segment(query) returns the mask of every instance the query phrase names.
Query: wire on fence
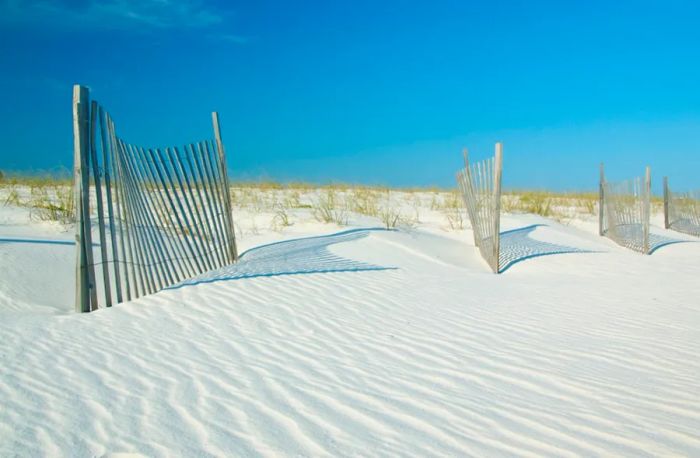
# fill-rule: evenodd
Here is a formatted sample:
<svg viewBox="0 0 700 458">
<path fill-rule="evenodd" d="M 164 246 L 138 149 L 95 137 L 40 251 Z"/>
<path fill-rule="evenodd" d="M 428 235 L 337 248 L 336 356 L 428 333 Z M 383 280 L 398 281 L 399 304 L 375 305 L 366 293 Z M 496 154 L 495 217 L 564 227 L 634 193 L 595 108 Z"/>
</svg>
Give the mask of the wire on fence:
<svg viewBox="0 0 700 458">
<path fill-rule="evenodd" d="M 615 183 L 608 182 L 605 178 L 603 165 L 601 163 L 600 200 L 600 234 L 611 239 L 620 245 L 645 254 L 650 253 L 649 231 L 650 221 L 650 185 L 651 181 L 650 168 L 646 167 L 646 176 Z"/>
<path fill-rule="evenodd" d="M 143 148 L 125 142 L 116 133 L 114 123 L 108 113 L 95 101 L 90 101 L 88 88 L 76 85 L 74 89 L 74 178 L 77 220 L 76 311 L 86 312 L 150 294 L 207 271 L 235 262 L 238 258 L 234 235 L 225 158 L 217 113 L 212 114 L 215 138 L 186 145 L 182 148 Z M 93 238 L 99 238 L 98 250 L 92 250 Z"/>
<path fill-rule="evenodd" d="M 664 205 L 665 225 L 666 229 L 672 229 L 684 233 L 700 237 L 700 190 L 681 192 L 672 192 L 668 184 L 668 178 L 664 176 Z"/>
<path fill-rule="evenodd" d="M 482 256 L 495 273 L 499 273 L 500 235 L 500 212 L 502 161 L 502 145 L 497 143 L 494 157 L 470 165 L 467 150 L 464 151 L 465 168 L 457 172 L 457 181 L 467 209 L 473 231 L 475 244 L 479 249 Z"/>
</svg>

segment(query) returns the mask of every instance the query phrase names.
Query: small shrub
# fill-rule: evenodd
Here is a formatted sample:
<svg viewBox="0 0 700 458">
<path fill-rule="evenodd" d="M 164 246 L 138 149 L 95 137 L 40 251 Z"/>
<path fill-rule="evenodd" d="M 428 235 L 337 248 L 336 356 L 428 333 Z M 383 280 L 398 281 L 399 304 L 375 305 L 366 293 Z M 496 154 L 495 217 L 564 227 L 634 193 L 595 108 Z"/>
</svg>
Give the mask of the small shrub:
<svg viewBox="0 0 700 458">
<path fill-rule="evenodd" d="M 4 205 L 8 205 L 21 206 L 22 204 L 20 200 L 19 192 L 14 187 L 9 190 L 9 191 L 4 201 Z"/>
<path fill-rule="evenodd" d="M 519 201 L 518 209 L 527 213 L 531 213 L 543 216 L 548 217 L 553 215 L 552 198 L 549 194 L 541 192 L 529 192 L 521 195 Z"/>
<path fill-rule="evenodd" d="M 414 213 L 414 219 L 416 224 L 420 222 L 420 211 L 422 204 L 422 202 L 419 195 L 413 195 L 411 199 L 411 205 L 413 209 Z"/>
<path fill-rule="evenodd" d="M 401 220 L 401 215 L 399 211 L 395 208 L 389 207 L 385 207 L 379 210 L 378 215 L 384 226 L 388 229 L 396 228 L 399 224 Z"/>
<path fill-rule="evenodd" d="M 297 190 L 292 190 L 285 198 L 285 204 L 287 208 L 303 208 L 301 201 L 301 193 Z"/>
<path fill-rule="evenodd" d="M 456 191 L 451 191 L 446 197 L 441 208 L 441 209 L 447 220 L 449 228 L 452 230 L 462 230 L 465 226 L 465 214 L 466 210 L 464 206 L 462 196 Z"/>
<path fill-rule="evenodd" d="M 501 195 L 501 210 L 506 213 L 511 213 L 518 210 L 519 201 L 519 197 L 515 195 L 507 194 Z"/>
<path fill-rule="evenodd" d="M 374 191 L 364 188 L 355 189 L 352 195 L 352 210 L 358 213 L 369 216 L 378 216 L 378 208 L 377 201 L 378 197 Z"/>
<path fill-rule="evenodd" d="M 344 202 L 340 202 L 337 194 L 334 190 L 329 188 L 322 192 L 318 197 L 317 201 L 312 207 L 313 216 L 320 222 L 329 223 L 333 222 L 339 225 L 347 225 L 348 221 L 348 214 L 346 206 Z"/>
<path fill-rule="evenodd" d="M 392 199 L 391 191 L 387 190 L 384 197 L 378 207 L 377 215 L 383 224 L 387 229 L 392 229 L 401 226 L 406 226 L 411 227 L 416 224 L 416 220 L 412 218 L 405 216 L 401 210 L 400 206 Z"/>
<path fill-rule="evenodd" d="M 446 210 L 445 215 L 449 225 L 450 229 L 455 230 L 461 230 L 465 228 L 464 221 L 464 217 L 462 209 L 455 209 L 453 210 Z"/>
<path fill-rule="evenodd" d="M 290 221 L 289 214 L 286 207 L 279 203 L 275 205 L 275 214 L 272 220 L 272 226 L 273 230 L 278 230 L 293 225 Z"/>
</svg>

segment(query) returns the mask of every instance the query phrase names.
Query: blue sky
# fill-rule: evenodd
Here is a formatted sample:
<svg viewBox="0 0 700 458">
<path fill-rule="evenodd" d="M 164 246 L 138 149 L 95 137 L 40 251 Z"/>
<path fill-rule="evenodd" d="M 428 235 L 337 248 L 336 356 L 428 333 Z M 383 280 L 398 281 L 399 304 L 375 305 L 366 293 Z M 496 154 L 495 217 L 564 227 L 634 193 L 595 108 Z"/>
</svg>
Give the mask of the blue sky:
<svg viewBox="0 0 700 458">
<path fill-rule="evenodd" d="M 476 159 L 490 155 L 495 141 L 504 142 L 504 185 L 508 188 L 595 189 L 598 163 L 605 160 L 611 180 L 641 175 L 646 164 L 651 165 L 657 191 L 661 176 L 669 174 L 673 188 L 700 188 L 700 5 L 690 1 L 561 2 L 557 1 L 389 1 L 223 2 L 188 0 L 29 1 L 0 0 L 0 170 L 41 170 L 72 165 L 71 85 L 84 83 L 115 118 L 119 135 L 129 142 L 146 146 L 178 145 L 211 136 L 210 111 L 219 110 L 233 178 L 348 182 L 409 186 L 452 186 L 465 145 Z"/>
</svg>

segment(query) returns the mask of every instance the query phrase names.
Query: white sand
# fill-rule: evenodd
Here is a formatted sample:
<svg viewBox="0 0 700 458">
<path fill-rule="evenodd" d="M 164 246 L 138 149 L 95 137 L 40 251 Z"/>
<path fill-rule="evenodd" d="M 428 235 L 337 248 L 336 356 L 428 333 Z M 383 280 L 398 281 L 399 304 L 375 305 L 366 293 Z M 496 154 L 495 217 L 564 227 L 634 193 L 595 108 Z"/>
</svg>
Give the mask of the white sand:
<svg viewBox="0 0 700 458">
<path fill-rule="evenodd" d="M 502 276 L 491 274 L 473 246 L 470 231 L 447 231 L 427 212 L 416 228 L 396 232 L 365 231 L 274 245 L 248 251 L 239 265 L 204 275 L 200 284 L 183 286 L 88 315 L 72 314 L 74 248 L 70 245 L 0 242 L 0 456 L 114 456 L 120 452 L 152 456 L 306 456 L 619 455 L 700 455 L 700 242 L 665 245 L 650 256 L 639 255 L 597 236 L 594 217 L 564 225 L 533 216 L 505 216 L 503 230 L 546 224 L 505 238 L 505 249 L 514 260 L 553 248 L 540 241 L 589 252 L 534 257 L 515 263 Z M 58 226 L 29 222 L 23 209 L 0 207 L 0 237 L 71 241 L 72 233 Z M 265 230 L 240 237 L 242 249 L 279 240 L 348 230 L 302 218 L 281 233 Z M 685 241 L 693 238 L 655 228 L 657 234 Z M 378 226 L 378 222 L 354 218 L 352 226 Z"/>
</svg>

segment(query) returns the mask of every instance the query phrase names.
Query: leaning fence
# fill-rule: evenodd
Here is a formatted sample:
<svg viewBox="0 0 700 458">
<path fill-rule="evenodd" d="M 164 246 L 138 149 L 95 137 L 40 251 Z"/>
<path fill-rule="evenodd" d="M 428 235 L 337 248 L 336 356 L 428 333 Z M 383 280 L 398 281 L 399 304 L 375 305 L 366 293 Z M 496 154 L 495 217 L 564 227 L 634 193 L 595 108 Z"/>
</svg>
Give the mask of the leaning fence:
<svg viewBox="0 0 700 458">
<path fill-rule="evenodd" d="M 212 114 L 214 138 L 179 147 L 145 148 L 127 143 L 117 135 L 112 117 L 95 101 L 90 101 L 88 88 L 75 85 L 73 97 L 74 136 L 74 187 L 76 207 L 76 311 L 86 312 L 150 294 L 204 272 L 237 261 L 237 251 L 231 211 L 226 164 L 217 112 Z"/>
<path fill-rule="evenodd" d="M 502 144 L 497 142 L 494 157 L 470 165 L 467 150 L 464 151 L 465 168 L 457 172 L 457 181 L 467 209 L 473 231 L 475 244 L 479 249 L 482 256 L 495 273 L 499 273 L 500 237 L 500 209 L 502 166 Z"/>
<path fill-rule="evenodd" d="M 673 192 L 668 185 L 668 178 L 664 176 L 664 204 L 665 228 L 674 230 L 696 236 L 700 236 L 700 190 L 683 192 Z"/>
<path fill-rule="evenodd" d="M 645 254 L 650 254 L 650 243 L 649 239 L 651 182 L 650 167 L 646 168 L 645 176 L 614 183 L 608 182 L 605 178 L 604 168 L 601 163 L 600 170 L 599 234 L 608 237 L 620 245 Z"/>
</svg>

